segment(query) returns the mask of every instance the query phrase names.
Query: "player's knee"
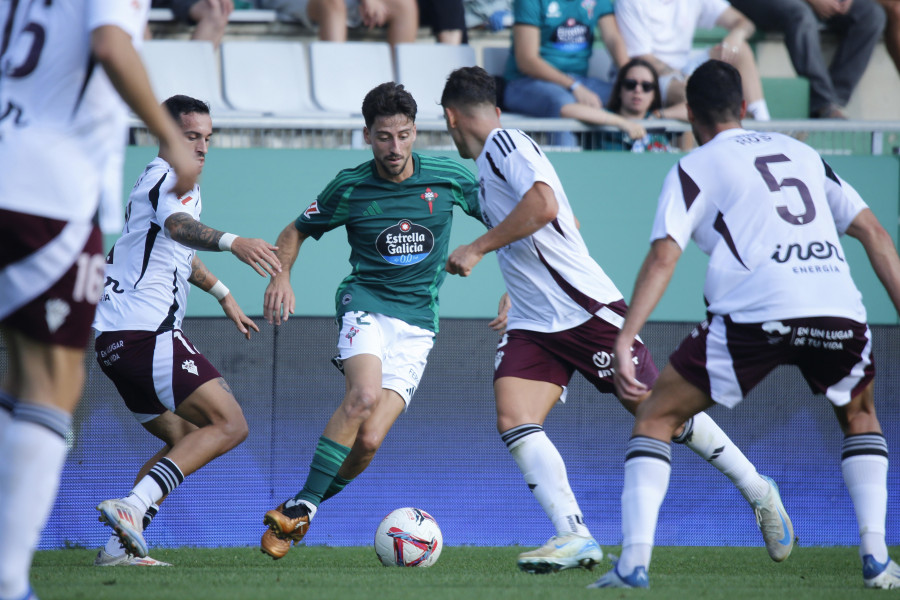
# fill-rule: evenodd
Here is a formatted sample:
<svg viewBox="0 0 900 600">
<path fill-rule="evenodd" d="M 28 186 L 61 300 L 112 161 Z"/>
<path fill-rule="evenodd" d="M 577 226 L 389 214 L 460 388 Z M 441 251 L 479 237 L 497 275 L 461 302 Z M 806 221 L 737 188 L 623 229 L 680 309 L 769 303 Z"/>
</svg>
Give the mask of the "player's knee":
<svg viewBox="0 0 900 600">
<path fill-rule="evenodd" d="M 350 390 L 345 397 L 342 408 L 349 417 L 354 418 L 365 418 L 369 416 L 374 408 L 378 401 L 381 390 L 363 387 Z"/>
<path fill-rule="evenodd" d="M 242 443 L 249 436 L 249 428 L 245 419 L 241 412 L 236 415 L 229 416 L 226 420 L 219 424 L 219 428 L 222 434 L 223 442 L 226 452 Z"/>
<path fill-rule="evenodd" d="M 497 432 L 501 435 L 507 431 L 523 423 L 521 418 L 517 418 L 509 415 L 498 414 L 496 424 L 497 428 Z"/>
</svg>

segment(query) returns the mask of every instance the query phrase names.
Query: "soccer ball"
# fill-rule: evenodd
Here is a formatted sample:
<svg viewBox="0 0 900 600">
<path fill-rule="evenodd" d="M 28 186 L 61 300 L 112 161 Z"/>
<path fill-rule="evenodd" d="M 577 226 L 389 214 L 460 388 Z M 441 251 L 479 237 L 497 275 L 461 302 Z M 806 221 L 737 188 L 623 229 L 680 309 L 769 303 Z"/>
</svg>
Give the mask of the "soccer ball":
<svg viewBox="0 0 900 600">
<path fill-rule="evenodd" d="M 416 508 L 407 507 L 394 510 L 383 519 L 375 533 L 374 548 L 383 566 L 420 567 L 429 567 L 436 562 L 442 550 L 443 540 L 441 532 L 434 518 L 426 512 Z"/>
</svg>

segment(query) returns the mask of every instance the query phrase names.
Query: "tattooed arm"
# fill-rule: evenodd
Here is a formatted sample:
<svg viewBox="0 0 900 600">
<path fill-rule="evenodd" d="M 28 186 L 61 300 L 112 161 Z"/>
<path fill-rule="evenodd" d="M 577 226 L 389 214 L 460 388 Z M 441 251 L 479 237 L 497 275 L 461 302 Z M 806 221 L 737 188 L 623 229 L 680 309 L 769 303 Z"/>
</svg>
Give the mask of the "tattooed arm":
<svg viewBox="0 0 900 600">
<path fill-rule="evenodd" d="M 227 293 L 219 302 L 226 316 L 233 321 L 238 329 L 246 338 L 250 339 L 250 329 L 259 332 L 258 326 L 248 317 L 243 312 L 231 293 Z M 219 280 L 195 254 L 192 263 L 192 272 L 187 281 L 208 293 Z"/>
<path fill-rule="evenodd" d="M 169 216 L 164 223 L 170 237 L 175 241 L 196 250 L 220 251 L 219 242 L 225 232 L 208 227 L 185 213 L 178 212 Z M 239 259 L 249 265 L 262 276 L 273 275 L 281 271 L 281 264 L 274 252 L 277 248 L 264 240 L 253 238 L 236 237 L 231 244 L 230 251 Z"/>
<path fill-rule="evenodd" d="M 202 290 L 208 292 L 219 279 L 210 272 L 208 268 L 199 258 L 195 253 L 191 266 L 192 268 L 191 274 L 188 279 L 188 282 L 196 286 Z"/>
<path fill-rule="evenodd" d="M 196 250 L 202 250 L 219 251 L 219 241 L 224 233 L 209 227 L 196 220 L 188 214 L 179 212 L 173 214 L 166 219 L 165 225 L 170 237 L 175 241 Z"/>
</svg>

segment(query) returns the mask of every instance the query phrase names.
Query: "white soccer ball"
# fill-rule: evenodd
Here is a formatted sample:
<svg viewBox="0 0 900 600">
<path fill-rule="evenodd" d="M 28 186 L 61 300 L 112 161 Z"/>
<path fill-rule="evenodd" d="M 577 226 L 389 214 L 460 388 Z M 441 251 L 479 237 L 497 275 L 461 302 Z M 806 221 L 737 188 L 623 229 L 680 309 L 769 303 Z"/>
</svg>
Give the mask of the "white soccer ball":
<svg viewBox="0 0 900 600">
<path fill-rule="evenodd" d="M 436 562 L 442 550 L 443 540 L 441 532 L 435 519 L 425 511 L 415 508 L 407 507 L 394 510 L 383 519 L 375 533 L 374 548 L 383 566 L 428 567 Z"/>
</svg>

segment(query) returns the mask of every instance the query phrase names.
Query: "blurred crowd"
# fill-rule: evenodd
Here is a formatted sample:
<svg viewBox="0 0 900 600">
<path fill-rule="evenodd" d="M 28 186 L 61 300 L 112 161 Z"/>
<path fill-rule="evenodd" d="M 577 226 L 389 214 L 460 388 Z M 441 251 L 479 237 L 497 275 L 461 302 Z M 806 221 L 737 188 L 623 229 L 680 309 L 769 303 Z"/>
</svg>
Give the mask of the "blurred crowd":
<svg viewBox="0 0 900 600">
<path fill-rule="evenodd" d="M 684 91 L 686 80 L 695 68 L 712 57 L 733 64 L 742 75 L 748 118 L 765 121 L 771 119 L 752 45 L 759 32 L 781 34 L 795 72 L 810 81 L 809 118 L 846 119 L 845 108 L 881 39 L 900 73 L 900 0 L 363 0 L 153 0 L 154 7 L 171 9 L 176 19 L 193 27 L 192 38 L 220 44 L 234 10 L 251 8 L 275 10 L 279 20 L 299 23 L 324 41 L 345 42 L 353 29 L 380 30 L 391 45 L 417 41 L 421 28 L 429 28 L 438 44 L 467 44 L 469 30 L 510 31 L 510 53 L 503 75 L 498 77 L 498 101 L 506 111 L 543 118 L 568 117 L 590 124 L 617 127 L 622 135 L 603 138 L 602 144 L 630 149 L 666 150 L 669 146 L 650 134 L 654 119 L 687 120 Z M 722 31 L 721 40 L 707 47 L 696 47 L 696 30 Z M 609 70 L 603 73 L 588 72 L 596 51 L 609 54 Z M 827 62 L 822 50 L 822 33 L 836 40 L 836 52 Z"/>
</svg>

